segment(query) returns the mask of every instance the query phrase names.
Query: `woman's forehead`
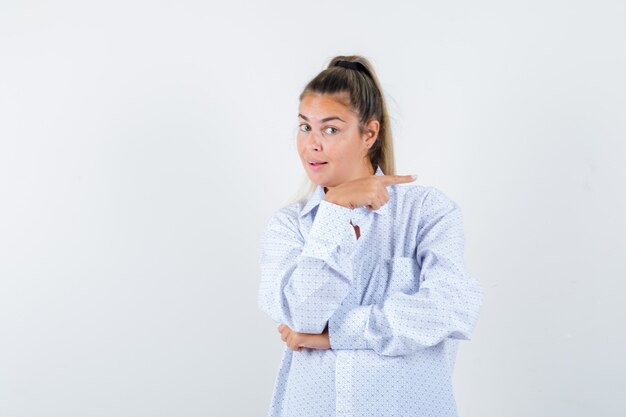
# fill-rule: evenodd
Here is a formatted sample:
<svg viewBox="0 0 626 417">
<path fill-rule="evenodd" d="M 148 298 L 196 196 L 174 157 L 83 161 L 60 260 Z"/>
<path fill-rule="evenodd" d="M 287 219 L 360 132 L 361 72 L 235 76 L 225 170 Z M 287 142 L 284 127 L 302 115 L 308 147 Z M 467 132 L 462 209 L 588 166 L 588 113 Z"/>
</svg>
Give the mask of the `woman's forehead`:
<svg viewBox="0 0 626 417">
<path fill-rule="evenodd" d="M 331 117 L 339 117 L 348 122 L 347 118 L 352 118 L 356 117 L 354 113 L 346 103 L 347 94 L 329 94 L 309 93 L 304 96 L 300 102 L 299 111 L 299 115 L 304 116 L 305 119 L 321 120 Z"/>
</svg>

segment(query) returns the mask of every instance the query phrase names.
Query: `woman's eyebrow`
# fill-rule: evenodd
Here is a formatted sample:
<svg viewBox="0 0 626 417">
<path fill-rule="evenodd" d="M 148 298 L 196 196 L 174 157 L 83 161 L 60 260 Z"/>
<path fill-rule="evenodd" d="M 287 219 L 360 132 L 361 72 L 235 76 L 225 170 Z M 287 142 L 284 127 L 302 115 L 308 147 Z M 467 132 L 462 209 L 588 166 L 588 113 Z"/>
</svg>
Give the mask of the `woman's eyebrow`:
<svg viewBox="0 0 626 417">
<path fill-rule="evenodd" d="M 336 116 L 333 116 L 329 117 L 322 119 L 321 120 L 322 123 L 325 122 L 332 120 L 339 120 L 345 123 L 346 123 L 344 120 Z M 309 119 L 305 116 L 301 114 L 298 114 L 298 116 L 306 121 L 309 121 Z"/>
</svg>

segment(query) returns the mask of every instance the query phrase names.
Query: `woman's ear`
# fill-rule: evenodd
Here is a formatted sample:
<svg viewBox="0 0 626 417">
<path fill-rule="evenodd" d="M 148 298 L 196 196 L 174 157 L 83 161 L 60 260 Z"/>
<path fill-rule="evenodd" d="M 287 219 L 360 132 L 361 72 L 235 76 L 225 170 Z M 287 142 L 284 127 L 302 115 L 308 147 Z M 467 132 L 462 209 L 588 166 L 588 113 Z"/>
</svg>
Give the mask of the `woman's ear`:
<svg viewBox="0 0 626 417">
<path fill-rule="evenodd" d="M 380 129 L 380 124 L 378 120 L 372 119 L 366 125 L 364 131 L 364 140 L 367 148 L 371 148 L 376 140 Z"/>
</svg>

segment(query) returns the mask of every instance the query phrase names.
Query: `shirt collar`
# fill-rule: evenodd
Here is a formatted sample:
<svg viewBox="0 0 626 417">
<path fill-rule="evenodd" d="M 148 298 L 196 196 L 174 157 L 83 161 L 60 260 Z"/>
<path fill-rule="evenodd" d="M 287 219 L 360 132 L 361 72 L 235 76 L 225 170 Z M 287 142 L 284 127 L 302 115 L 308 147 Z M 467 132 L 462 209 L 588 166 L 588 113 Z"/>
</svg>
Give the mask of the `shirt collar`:
<svg viewBox="0 0 626 417">
<path fill-rule="evenodd" d="M 299 216 L 302 217 L 309 213 L 312 209 L 319 205 L 325 194 L 322 186 L 318 185 L 310 196 L 304 207 L 302 209 Z M 380 215 L 384 215 L 388 213 L 388 202 L 376 210 L 371 210 L 364 208 L 362 209 L 376 213 Z M 378 164 L 375 175 L 380 176 L 384 175 L 382 170 Z M 389 187 L 388 189 L 390 196 L 393 191 L 393 187 Z"/>
</svg>

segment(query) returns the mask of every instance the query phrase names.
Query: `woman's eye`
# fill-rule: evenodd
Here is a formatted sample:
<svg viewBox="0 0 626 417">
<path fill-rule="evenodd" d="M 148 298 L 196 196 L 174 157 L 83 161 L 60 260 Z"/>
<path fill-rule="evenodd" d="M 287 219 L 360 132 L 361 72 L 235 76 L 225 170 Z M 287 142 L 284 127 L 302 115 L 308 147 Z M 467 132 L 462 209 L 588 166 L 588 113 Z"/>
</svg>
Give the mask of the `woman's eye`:
<svg viewBox="0 0 626 417">
<path fill-rule="evenodd" d="M 337 132 L 338 130 L 336 128 L 332 127 L 328 127 L 325 129 L 325 133 L 332 134 L 338 133 Z"/>
<path fill-rule="evenodd" d="M 301 131 L 305 131 L 305 132 L 310 130 L 310 127 L 306 124 L 301 124 L 300 123 L 299 128 Z"/>
</svg>

